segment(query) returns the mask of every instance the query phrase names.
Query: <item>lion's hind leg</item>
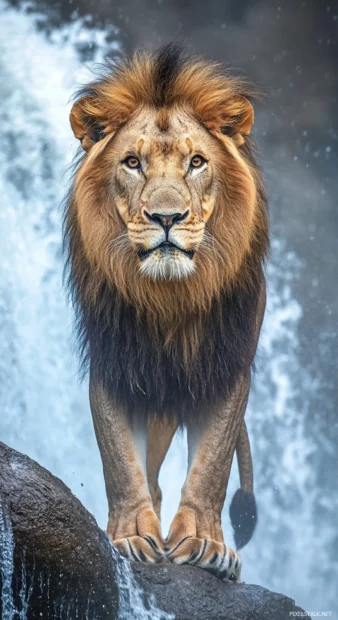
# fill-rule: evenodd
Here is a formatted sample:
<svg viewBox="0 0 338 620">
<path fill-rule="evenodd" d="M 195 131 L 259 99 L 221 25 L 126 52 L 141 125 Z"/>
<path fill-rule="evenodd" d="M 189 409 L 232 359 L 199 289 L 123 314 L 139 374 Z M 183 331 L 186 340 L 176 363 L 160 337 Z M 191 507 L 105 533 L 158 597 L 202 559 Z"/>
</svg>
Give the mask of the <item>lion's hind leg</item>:
<svg viewBox="0 0 338 620">
<path fill-rule="evenodd" d="M 162 493 L 158 482 L 159 472 L 172 440 L 177 428 L 177 423 L 173 421 L 151 419 L 148 424 L 147 462 L 147 476 L 149 489 L 153 504 L 154 510 L 160 520 Z"/>
</svg>

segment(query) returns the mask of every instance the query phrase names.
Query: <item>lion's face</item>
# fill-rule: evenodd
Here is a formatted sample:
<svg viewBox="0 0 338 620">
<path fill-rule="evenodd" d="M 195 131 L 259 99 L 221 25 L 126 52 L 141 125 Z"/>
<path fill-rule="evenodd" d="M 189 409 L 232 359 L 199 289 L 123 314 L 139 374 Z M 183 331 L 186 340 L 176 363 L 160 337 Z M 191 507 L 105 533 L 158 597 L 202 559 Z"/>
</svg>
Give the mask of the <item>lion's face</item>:
<svg viewBox="0 0 338 620">
<path fill-rule="evenodd" d="M 208 265 L 209 273 L 222 270 L 230 274 L 232 270 L 237 269 L 244 254 L 248 250 L 254 223 L 256 190 L 252 173 L 232 138 L 225 136 L 220 140 L 207 131 L 186 109 L 168 111 L 143 108 L 114 135 L 93 145 L 78 174 L 76 186 L 78 217 L 87 254 L 91 261 L 104 267 L 107 275 L 116 268 L 116 262 L 128 261 L 128 269 L 133 263 L 139 274 L 151 280 L 184 280 Z"/>
<path fill-rule="evenodd" d="M 186 278 L 194 272 L 196 265 L 196 257 L 205 234 L 205 226 L 212 212 L 217 192 L 215 169 L 216 145 L 208 132 L 186 113 L 176 112 L 164 119 L 163 114 L 150 111 L 140 114 L 121 130 L 111 145 L 112 156 L 111 169 L 111 187 L 116 207 L 126 227 L 128 238 L 135 251 L 135 259 L 138 263 L 141 273 L 153 279 L 177 279 Z"/>
</svg>

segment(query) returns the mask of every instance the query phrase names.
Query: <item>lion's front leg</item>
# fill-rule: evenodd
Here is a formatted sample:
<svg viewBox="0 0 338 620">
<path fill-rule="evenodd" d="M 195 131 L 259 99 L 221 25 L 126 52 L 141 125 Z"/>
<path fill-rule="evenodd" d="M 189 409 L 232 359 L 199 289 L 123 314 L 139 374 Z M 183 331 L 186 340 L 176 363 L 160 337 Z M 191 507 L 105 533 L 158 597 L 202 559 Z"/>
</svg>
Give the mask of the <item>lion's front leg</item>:
<svg viewBox="0 0 338 620">
<path fill-rule="evenodd" d="M 160 522 L 154 511 L 147 483 L 146 474 L 147 423 L 136 423 L 132 426 L 123 412 L 115 410 L 102 386 L 95 382 L 91 376 L 90 385 L 90 401 L 96 435 L 102 459 L 109 509 L 109 519 L 107 529 L 107 534 L 122 554 L 135 561 L 152 562 L 160 562 L 163 557 L 163 542 L 160 529 Z"/>
<path fill-rule="evenodd" d="M 241 561 L 239 555 L 224 544 L 221 523 L 221 514 L 226 494 L 229 475 L 238 435 L 242 422 L 248 397 L 250 378 L 239 381 L 224 407 L 208 417 L 208 421 L 199 428 L 190 426 L 188 430 L 189 467 L 186 481 L 182 491 L 182 497 L 179 509 L 172 523 L 165 549 L 168 558 L 176 564 L 189 564 L 201 567 L 225 580 L 240 581 Z"/>
</svg>

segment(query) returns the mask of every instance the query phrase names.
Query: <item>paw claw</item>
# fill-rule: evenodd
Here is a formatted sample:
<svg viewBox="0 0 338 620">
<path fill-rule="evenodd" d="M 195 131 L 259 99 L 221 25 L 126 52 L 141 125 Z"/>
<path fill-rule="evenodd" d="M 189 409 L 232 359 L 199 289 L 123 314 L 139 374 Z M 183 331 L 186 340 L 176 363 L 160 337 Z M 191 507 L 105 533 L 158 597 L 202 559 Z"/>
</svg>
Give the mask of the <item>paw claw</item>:
<svg viewBox="0 0 338 620">
<path fill-rule="evenodd" d="M 123 538 L 115 540 L 114 543 L 120 553 L 132 561 L 147 563 L 160 563 L 163 559 L 163 555 L 158 548 L 156 548 L 146 539 L 139 536 L 132 536 L 134 537 Z"/>
<path fill-rule="evenodd" d="M 123 528 L 119 529 L 117 535 L 115 524 L 113 518 L 108 524 L 108 535 L 121 554 L 132 561 L 148 563 L 160 563 L 164 558 L 162 550 L 163 542 L 161 534 L 159 519 L 151 508 L 145 507 L 140 510 L 128 520 L 123 523 Z"/>
<path fill-rule="evenodd" d="M 209 539 L 202 539 L 190 537 L 181 541 L 174 546 L 172 550 L 166 553 L 166 557 L 172 562 L 178 564 L 185 564 L 197 566 L 215 575 L 224 581 L 234 581 L 238 582 L 240 580 L 241 562 L 239 555 L 223 544 Z"/>
</svg>

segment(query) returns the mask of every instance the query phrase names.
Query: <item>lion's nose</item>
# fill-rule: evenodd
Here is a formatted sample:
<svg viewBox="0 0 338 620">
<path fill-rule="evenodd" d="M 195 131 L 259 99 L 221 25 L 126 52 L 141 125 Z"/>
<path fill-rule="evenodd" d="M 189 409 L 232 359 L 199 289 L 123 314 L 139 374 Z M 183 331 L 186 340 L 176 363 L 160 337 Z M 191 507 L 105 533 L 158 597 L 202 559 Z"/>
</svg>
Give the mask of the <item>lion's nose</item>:
<svg viewBox="0 0 338 620">
<path fill-rule="evenodd" d="M 149 220 L 157 223 L 161 225 L 166 232 L 167 233 L 172 226 L 177 223 L 184 220 L 188 217 L 189 212 L 188 210 L 184 213 L 172 213 L 168 214 L 164 213 L 150 213 L 146 211 L 144 213 Z"/>
</svg>

